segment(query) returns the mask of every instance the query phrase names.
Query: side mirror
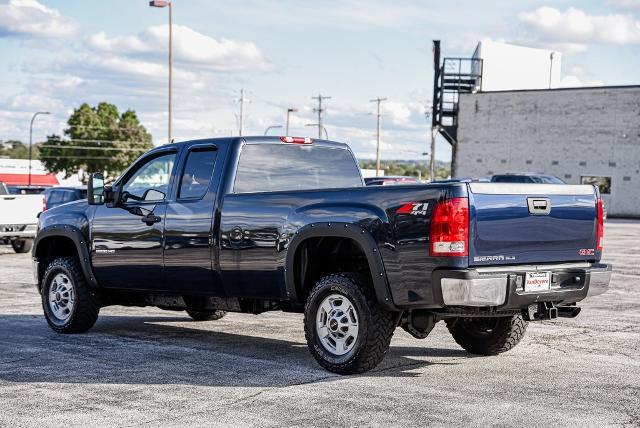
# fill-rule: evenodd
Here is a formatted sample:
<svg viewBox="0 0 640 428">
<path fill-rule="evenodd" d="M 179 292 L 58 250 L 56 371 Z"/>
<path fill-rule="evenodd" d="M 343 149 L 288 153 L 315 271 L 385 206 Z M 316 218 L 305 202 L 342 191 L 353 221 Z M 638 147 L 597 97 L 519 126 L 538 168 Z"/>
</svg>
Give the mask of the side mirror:
<svg viewBox="0 0 640 428">
<path fill-rule="evenodd" d="M 156 189 L 149 189 L 144 193 L 143 198 L 143 200 L 146 201 L 150 202 L 155 201 L 160 201 L 164 200 L 166 196 L 163 192 Z"/>
<path fill-rule="evenodd" d="M 88 187 L 88 205 L 100 205 L 104 204 L 104 177 L 102 173 L 94 173 L 89 176 Z"/>
</svg>

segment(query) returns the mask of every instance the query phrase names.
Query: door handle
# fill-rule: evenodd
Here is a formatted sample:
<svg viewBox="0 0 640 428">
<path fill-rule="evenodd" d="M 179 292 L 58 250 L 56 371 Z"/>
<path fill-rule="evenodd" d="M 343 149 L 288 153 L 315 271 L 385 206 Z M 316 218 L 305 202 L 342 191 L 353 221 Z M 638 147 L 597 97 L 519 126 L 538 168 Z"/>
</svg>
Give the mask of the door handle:
<svg viewBox="0 0 640 428">
<path fill-rule="evenodd" d="M 231 230 L 231 231 L 229 235 L 231 241 L 241 241 L 244 233 L 242 229 L 238 225 Z"/>
<path fill-rule="evenodd" d="M 152 214 L 148 214 L 140 220 L 148 225 L 152 225 L 152 224 L 160 222 L 163 219 L 159 216 L 156 216 Z"/>
</svg>

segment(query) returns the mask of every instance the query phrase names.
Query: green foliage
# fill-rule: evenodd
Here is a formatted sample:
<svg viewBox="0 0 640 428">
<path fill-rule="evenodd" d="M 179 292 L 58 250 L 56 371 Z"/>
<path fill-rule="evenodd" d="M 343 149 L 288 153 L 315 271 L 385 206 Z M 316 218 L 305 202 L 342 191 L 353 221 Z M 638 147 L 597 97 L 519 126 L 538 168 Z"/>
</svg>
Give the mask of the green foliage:
<svg viewBox="0 0 640 428">
<path fill-rule="evenodd" d="M 139 121 L 134 111 L 128 110 L 120 114 L 116 106 L 102 101 L 96 108 L 84 103 L 72 113 L 67 122 L 69 126 L 64 132 L 65 140 L 55 135 L 48 136 L 47 141 L 41 146 L 40 157 L 46 168 L 55 172 L 64 172 L 68 177 L 82 169 L 88 173 L 95 172 L 104 172 L 110 179 L 120 174 L 134 160 L 146 151 L 153 147 L 151 136 Z"/>
<path fill-rule="evenodd" d="M 10 144 L 14 147 L 10 148 L 4 148 L 0 146 L 0 157 L 6 157 L 14 159 L 28 159 L 28 154 L 29 146 L 19 141 L 10 140 L 3 143 L 8 145 Z M 39 151 L 38 147 L 35 143 L 32 148 L 32 159 L 38 159 Z"/>
<path fill-rule="evenodd" d="M 419 177 L 424 180 L 429 179 L 429 168 L 428 163 L 420 163 L 413 161 L 385 161 L 381 163 L 381 169 L 384 169 L 384 174 L 390 176 L 404 176 Z M 450 169 L 448 165 L 438 164 L 436 166 L 436 179 L 447 179 L 450 174 Z M 360 167 L 364 169 L 375 169 L 376 167 L 375 161 L 360 161 Z"/>
</svg>

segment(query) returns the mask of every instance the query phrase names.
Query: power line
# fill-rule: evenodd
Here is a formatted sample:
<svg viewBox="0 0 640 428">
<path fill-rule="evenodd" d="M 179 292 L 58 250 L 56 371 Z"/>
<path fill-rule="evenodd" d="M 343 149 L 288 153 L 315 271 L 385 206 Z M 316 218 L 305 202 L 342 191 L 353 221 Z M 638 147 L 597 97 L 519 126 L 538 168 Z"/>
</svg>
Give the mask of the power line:
<svg viewBox="0 0 640 428">
<path fill-rule="evenodd" d="M 379 176 L 380 164 L 380 149 L 381 127 L 381 103 L 388 98 L 382 98 L 378 97 L 378 98 L 370 100 L 370 102 L 377 102 L 377 128 L 376 139 L 377 143 L 376 148 L 376 177 Z"/>
<path fill-rule="evenodd" d="M 72 142 L 78 142 L 97 143 L 101 144 L 102 143 L 121 144 L 119 143 L 134 144 L 149 144 L 149 142 L 139 141 L 114 140 L 105 140 L 83 139 L 74 139 L 64 140 L 56 138 L 54 139 L 50 139 L 49 141 L 69 143 Z"/>
<path fill-rule="evenodd" d="M 313 99 L 318 100 L 318 107 L 314 108 L 314 112 L 317 112 L 318 116 L 318 138 L 321 139 L 322 137 L 323 128 L 322 117 L 322 113 L 325 109 L 322 108 L 322 101 L 326 99 L 330 99 L 333 97 L 329 96 L 323 96 L 319 93 L 317 97 L 310 97 Z"/>
<path fill-rule="evenodd" d="M 79 160 L 92 159 L 97 159 L 102 160 L 113 159 L 113 157 L 106 156 L 102 157 L 87 157 L 67 156 L 41 156 L 38 158 L 43 159 L 75 159 Z"/>
<path fill-rule="evenodd" d="M 67 127 L 72 128 L 96 129 L 106 129 L 116 131 L 138 131 L 141 129 L 137 128 L 127 127 L 123 128 L 117 127 L 93 126 L 81 125 L 67 125 Z"/>
<path fill-rule="evenodd" d="M 115 151 L 127 151 L 146 152 L 148 149 L 138 148 L 124 148 L 104 147 L 74 146 L 66 146 L 50 145 L 45 148 L 65 149 L 82 150 L 92 150 Z"/>
</svg>

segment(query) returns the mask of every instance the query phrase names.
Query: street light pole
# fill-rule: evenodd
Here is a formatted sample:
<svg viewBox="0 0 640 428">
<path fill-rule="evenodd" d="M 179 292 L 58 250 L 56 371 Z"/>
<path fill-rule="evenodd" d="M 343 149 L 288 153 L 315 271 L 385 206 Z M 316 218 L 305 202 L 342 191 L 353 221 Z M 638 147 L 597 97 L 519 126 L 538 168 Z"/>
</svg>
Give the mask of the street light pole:
<svg viewBox="0 0 640 428">
<path fill-rule="evenodd" d="M 32 117 L 30 124 L 29 150 L 28 152 L 29 156 L 28 171 L 28 187 L 32 186 L 31 185 L 32 167 L 32 135 L 33 125 L 35 118 L 39 115 L 48 115 L 51 113 L 49 112 L 36 112 Z"/>
<path fill-rule="evenodd" d="M 282 125 L 274 125 L 267 127 L 265 131 L 264 132 L 265 137 L 271 129 L 283 128 L 282 127 Z"/>
<path fill-rule="evenodd" d="M 380 176 L 379 175 L 380 165 L 380 150 L 381 128 L 381 102 L 386 100 L 388 98 L 381 98 L 379 97 L 375 99 L 369 101 L 377 103 L 377 130 L 376 139 L 377 143 L 376 148 L 376 177 Z"/>
<path fill-rule="evenodd" d="M 169 36 L 168 59 L 168 143 L 171 143 L 172 139 L 172 3 L 169 1 L 153 0 L 149 2 L 149 6 L 160 8 L 168 7 L 169 17 Z"/>
<path fill-rule="evenodd" d="M 285 136 L 289 136 L 290 115 L 290 113 L 299 111 L 295 108 L 289 108 L 287 109 L 286 120 L 286 129 Z"/>
</svg>

